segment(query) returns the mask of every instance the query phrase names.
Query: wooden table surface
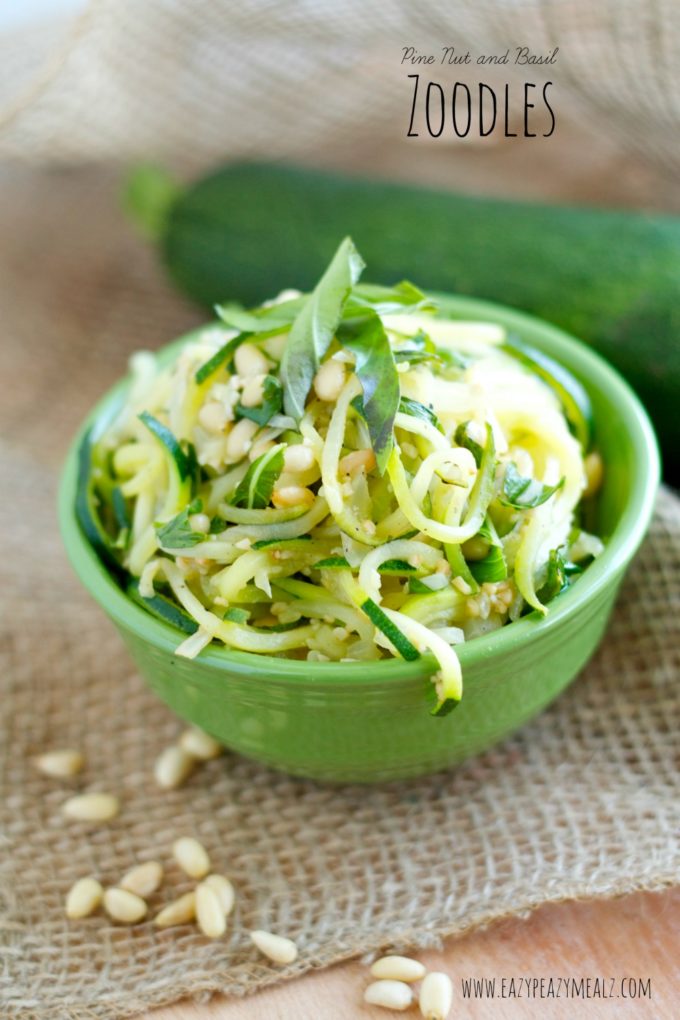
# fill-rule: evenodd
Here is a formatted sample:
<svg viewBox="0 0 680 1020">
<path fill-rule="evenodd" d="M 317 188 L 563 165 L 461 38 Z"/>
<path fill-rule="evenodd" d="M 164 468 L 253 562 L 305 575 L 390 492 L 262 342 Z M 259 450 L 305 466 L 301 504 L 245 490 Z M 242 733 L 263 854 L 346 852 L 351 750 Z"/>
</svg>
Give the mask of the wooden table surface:
<svg viewBox="0 0 680 1020">
<path fill-rule="evenodd" d="M 461 939 L 448 940 L 442 952 L 428 951 L 417 955 L 429 968 L 447 971 L 454 981 L 453 1018 L 508 1020 L 538 1017 L 553 1020 L 611 1020 L 621 1018 L 673 1020 L 680 1016 L 680 887 L 663 893 L 630 895 L 614 901 L 570 903 L 542 907 L 525 920 L 507 920 Z M 216 999 L 205 1005 L 183 1003 L 145 1015 L 144 1020 L 356 1020 L 378 1020 L 398 1014 L 362 1004 L 363 989 L 367 983 L 368 967 L 357 961 L 319 972 L 279 985 L 247 999 Z M 518 979 L 552 978 L 599 978 L 607 995 L 620 996 L 621 979 L 642 979 L 642 985 L 625 983 L 625 992 L 651 990 L 645 998 L 596 997 L 597 986 L 592 982 L 593 998 L 569 998 L 562 983 L 560 998 L 528 998 L 527 986 Z M 496 978 L 497 995 L 500 991 L 503 977 L 509 993 L 511 977 L 520 985 L 521 998 L 463 998 L 462 981 L 469 977 Z M 420 1016 L 415 1005 L 402 1016 Z"/>
</svg>

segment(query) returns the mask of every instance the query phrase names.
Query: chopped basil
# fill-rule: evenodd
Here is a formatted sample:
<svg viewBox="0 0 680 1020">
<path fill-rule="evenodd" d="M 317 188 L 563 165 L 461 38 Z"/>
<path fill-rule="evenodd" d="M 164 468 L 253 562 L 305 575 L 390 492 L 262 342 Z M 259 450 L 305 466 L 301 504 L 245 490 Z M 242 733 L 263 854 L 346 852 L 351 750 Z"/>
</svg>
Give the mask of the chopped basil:
<svg viewBox="0 0 680 1020">
<path fill-rule="evenodd" d="M 338 339 L 342 346 L 355 354 L 355 372 L 363 388 L 362 406 L 378 468 L 383 474 L 393 446 L 393 426 L 400 399 L 399 379 L 389 340 L 381 319 L 375 312 L 368 312 L 360 318 L 343 321 L 338 328 Z"/>
<path fill-rule="evenodd" d="M 437 416 L 433 410 L 418 401 L 402 396 L 399 401 L 398 411 L 428 422 L 440 431 L 444 431 Z"/>
<path fill-rule="evenodd" d="M 262 426 L 266 425 L 274 415 L 279 413 L 283 404 L 283 394 L 281 385 L 278 379 L 271 375 L 267 375 L 263 382 L 263 400 L 261 404 L 254 407 L 246 407 L 239 403 L 236 407 L 236 415 L 240 418 L 247 418 Z"/>
<path fill-rule="evenodd" d="M 352 286 L 356 284 L 364 267 L 364 263 L 349 236 L 343 240 L 326 271 L 312 293 L 306 299 L 292 325 L 281 364 L 281 375 L 284 391 L 285 412 L 299 422 L 304 412 L 305 402 L 317 370 L 334 337 Z"/>
<path fill-rule="evenodd" d="M 250 311 L 244 309 L 238 305 L 232 304 L 218 305 L 214 307 L 221 320 L 227 325 L 240 331 L 252 334 L 274 333 L 288 328 L 300 310 L 306 299 L 304 295 L 297 298 Z"/>
<path fill-rule="evenodd" d="M 282 472 L 284 459 L 284 444 L 278 444 L 255 460 L 250 466 L 246 474 L 238 486 L 231 502 L 233 506 L 243 506 L 254 509 L 262 509 L 269 505 L 275 484 Z"/>
<path fill-rule="evenodd" d="M 200 499 L 184 509 L 168 522 L 164 524 L 156 524 L 157 537 L 161 547 L 171 549 L 188 548 L 198 544 L 206 539 L 206 534 L 192 529 L 189 523 L 189 516 L 194 513 L 200 512 Z"/>
<path fill-rule="evenodd" d="M 422 311 L 435 311 L 437 306 L 434 300 L 426 295 L 418 288 L 408 281 L 403 281 L 393 287 L 368 284 L 358 284 L 353 288 L 352 293 L 347 303 L 347 313 L 351 315 L 362 314 L 363 310 L 369 308 L 380 315 L 385 315 L 399 313 L 410 313 Z"/>
<path fill-rule="evenodd" d="M 216 515 L 212 517 L 210 524 L 210 534 L 220 534 L 226 530 L 227 525 L 223 518 Z"/>
<path fill-rule="evenodd" d="M 247 622 L 249 618 L 249 612 L 243 608 L 233 607 L 229 607 L 224 614 L 223 619 L 226 621 L 238 624 L 243 624 Z"/>
<path fill-rule="evenodd" d="M 552 486 L 546 485 L 531 478 L 522 477 L 513 461 L 506 466 L 502 492 L 498 499 L 501 504 L 518 509 L 534 508 L 543 504 L 558 490 L 564 485 L 565 477 L 561 478 L 559 482 Z"/>
</svg>

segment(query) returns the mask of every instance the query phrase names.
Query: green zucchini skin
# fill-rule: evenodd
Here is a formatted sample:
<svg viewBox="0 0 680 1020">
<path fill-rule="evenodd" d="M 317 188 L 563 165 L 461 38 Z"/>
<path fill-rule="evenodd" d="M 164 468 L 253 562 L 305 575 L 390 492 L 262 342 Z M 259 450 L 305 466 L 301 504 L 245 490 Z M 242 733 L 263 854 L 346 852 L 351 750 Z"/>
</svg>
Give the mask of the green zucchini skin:
<svg viewBox="0 0 680 1020">
<path fill-rule="evenodd" d="M 342 237 L 350 233 L 365 261 L 371 281 L 390 284 L 407 277 L 430 290 L 443 290 L 500 302 L 549 320 L 592 345 L 620 370 L 645 401 L 660 434 L 668 477 L 680 480 L 680 417 L 676 410 L 680 389 L 680 218 L 581 208 L 559 207 L 466 196 L 277 165 L 234 164 L 209 175 L 178 195 L 168 211 L 160 240 L 163 257 L 173 281 L 202 306 L 230 300 L 252 306 L 288 287 L 311 290 Z"/>
</svg>

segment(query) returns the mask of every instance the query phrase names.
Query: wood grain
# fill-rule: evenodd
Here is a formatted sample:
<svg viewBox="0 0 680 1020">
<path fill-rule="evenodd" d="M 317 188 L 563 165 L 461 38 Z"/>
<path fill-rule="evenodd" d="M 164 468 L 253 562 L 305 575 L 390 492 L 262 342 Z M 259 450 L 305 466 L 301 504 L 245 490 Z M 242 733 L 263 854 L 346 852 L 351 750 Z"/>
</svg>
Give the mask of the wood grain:
<svg viewBox="0 0 680 1020">
<path fill-rule="evenodd" d="M 675 1020 L 680 1014 L 680 888 L 661 893 L 631 895 L 615 901 L 568 903 L 540 908 L 527 919 L 500 922 L 481 932 L 447 942 L 442 952 L 428 951 L 417 955 L 429 968 L 449 972 L 455 984 L 452 1020 L 515 1020 L 537 1017 L 553 1020 L 601 1020 L 651 1018 L 658 1020 Z M 144 1020 L 341 1020 L 382 1020 L 397 1015 L 361 1002 L 368 975 L 367 966 L 355 961 L 266 990 L 246 1000 L 216 1000 L 203 1006 L 183 1003 L 145 1015 Z M 464 1000 L 460 985 L 464 977 L 495 977 L 498 988 L 502 978 L 601 977 L 608 992 L 613 977 L 615 993 L 621 978 L 641 978 L 650 981 L 651 998 L 529 999 L 524 985 L 521 998 Z M 418 1016 L 417 1006 L 401 1015 Z"/>
</svg>

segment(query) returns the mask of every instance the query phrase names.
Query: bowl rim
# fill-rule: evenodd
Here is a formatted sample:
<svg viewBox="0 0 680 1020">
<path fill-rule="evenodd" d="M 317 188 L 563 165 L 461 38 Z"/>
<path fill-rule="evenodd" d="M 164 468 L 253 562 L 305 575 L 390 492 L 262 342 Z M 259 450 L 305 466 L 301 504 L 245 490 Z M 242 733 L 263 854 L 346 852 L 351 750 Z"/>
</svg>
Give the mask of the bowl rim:
<svg viewBox="0 0 680 1020">
<path fill-rule="evenodd" d="M 574 585 L 555 600 L 548 615 L 541 617 L 537 612 L 457 647 L 464 673 L 477 662 L 498 656 L 555 630 L 593 601 L 623 572 L 642 542 L 653 512 L 660 476 L 660 461 L 656 437 L 645 409 L 626 381 L 590 347 L 559 328 L 536 317 L 493 302 L 444 293 L 432 293 L 442 301 L 442 317 L 494 321 L 510 329 L 540 334 L 530 342 L 542 350 L 541 341 L 546 341 L 550 355 L 560 362 L 562 351 L 578 357 L 581 381 L 601 388 L 621 411 L 621 421 L 634 445 L 634 469 L 629 480 L 629 500 L 604 549 Z M 119 626 L 171 656 L 181 640 L 175 628 L 146 612 L 122 591 L 83 533 L 74 514 L 78 448 L 87 429 L 106 419 L 106 413 L 130 383 L 126 375 L 107 391 L 88 414 L 70 445 L 62 470 L 58 498 L 58 513 L 61 533 L 72 568 L 90 594 Z M 233 674 L 258 675 L 288 683 L 341 683 L 345 686 L 369 686 L 381 683 L 413 682 L 416 677 L 428 678 L 435 667 L 434 657 L 428 653 L 413 663 L 396 658 L 367 662 L 309 662 L 209 646 L 194 659 L 195 665 Z M 185 334 L 159 349 L 167 357 L 210 322 Z"/>
</svg>

